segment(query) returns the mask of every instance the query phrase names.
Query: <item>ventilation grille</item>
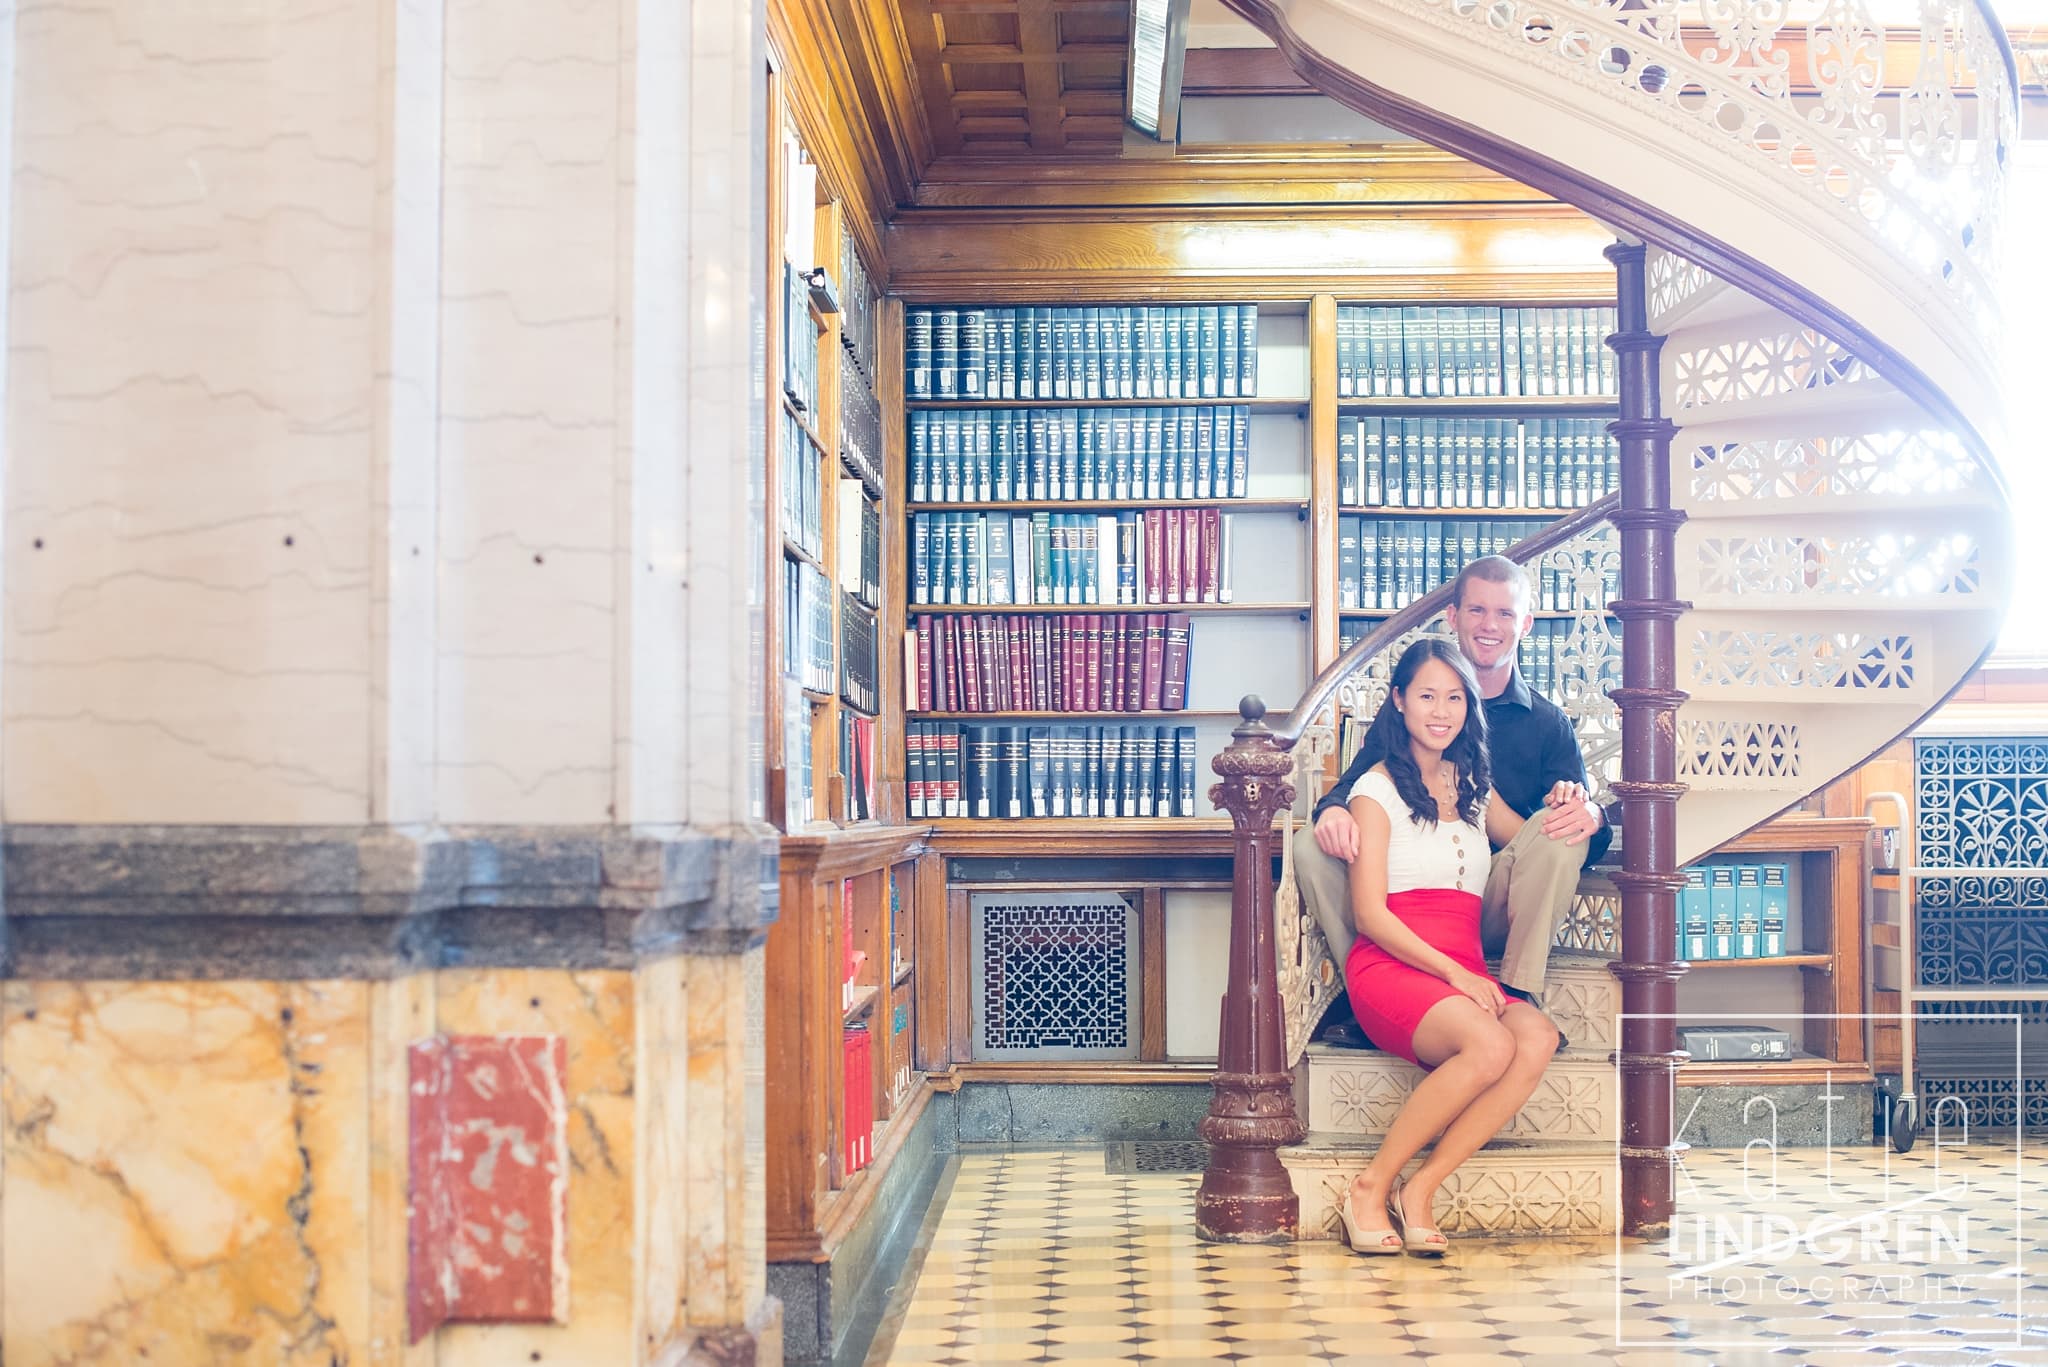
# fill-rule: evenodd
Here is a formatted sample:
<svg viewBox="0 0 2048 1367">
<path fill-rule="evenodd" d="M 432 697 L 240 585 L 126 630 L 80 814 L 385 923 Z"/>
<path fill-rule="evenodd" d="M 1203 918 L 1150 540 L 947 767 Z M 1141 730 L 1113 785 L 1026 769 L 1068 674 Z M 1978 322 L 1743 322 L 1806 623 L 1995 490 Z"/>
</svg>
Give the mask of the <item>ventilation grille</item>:
<svg viewBox="0 0 2048 1367">
<path fill-rule="evenodd" d="M 979 894 L 972 897 L 973 1055 L 981 1059 L 1130 1059 L 1139 1056 L 1137 909 L 1131 901 L 1112 893 L 1084 892 L 1059 894 Z"/>
</svg>

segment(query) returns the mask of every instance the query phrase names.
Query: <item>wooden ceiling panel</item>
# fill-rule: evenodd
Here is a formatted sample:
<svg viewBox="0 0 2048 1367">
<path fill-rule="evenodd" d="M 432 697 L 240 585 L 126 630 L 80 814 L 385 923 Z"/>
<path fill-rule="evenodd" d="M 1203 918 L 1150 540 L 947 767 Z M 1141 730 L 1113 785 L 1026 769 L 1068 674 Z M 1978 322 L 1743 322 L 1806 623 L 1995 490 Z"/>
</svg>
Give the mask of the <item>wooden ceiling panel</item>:
<svg viewBox="0 0 2048 1367">
<path fill-rule="evenodd" d="M 1099 156 L 1121 148 L 1128 18 L 1127 0 L 897 0 L 907 45 L 913 54 L 920 96 L 939 151 L 1014 157 L 1018 154 Z"/>
</svg>

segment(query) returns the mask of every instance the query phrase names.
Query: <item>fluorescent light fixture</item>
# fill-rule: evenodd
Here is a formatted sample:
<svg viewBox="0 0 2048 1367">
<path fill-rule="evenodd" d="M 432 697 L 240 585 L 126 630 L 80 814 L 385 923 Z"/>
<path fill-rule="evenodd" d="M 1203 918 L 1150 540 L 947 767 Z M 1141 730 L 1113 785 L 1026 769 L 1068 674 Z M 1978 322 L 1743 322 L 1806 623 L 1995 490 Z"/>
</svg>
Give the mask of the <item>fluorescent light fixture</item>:
<svg viewBox="0 0 2048 1367">
<path fill-rule="evenodd" d="M 1127 82 L 1128 118 L 1132 124 L 1156 140 L 1168 143 L 1177 141 L 1179 107 L 1188 33 L 1190 0 L 1131 0 L 1131 38 Z"/>
</svg>

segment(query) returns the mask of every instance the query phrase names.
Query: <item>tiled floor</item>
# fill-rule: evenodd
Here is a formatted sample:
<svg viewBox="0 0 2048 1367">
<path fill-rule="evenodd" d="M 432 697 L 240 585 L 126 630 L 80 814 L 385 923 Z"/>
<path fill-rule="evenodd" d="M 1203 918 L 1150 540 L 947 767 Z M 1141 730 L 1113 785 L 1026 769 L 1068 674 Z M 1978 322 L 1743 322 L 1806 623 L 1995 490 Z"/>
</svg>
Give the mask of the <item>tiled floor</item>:
<svg viewBox="0 0 2048 1367">
<path fill-rule="evenodd" d="M 1101 1146 L 1060 1151 L 974 1151 L 955 1158 L 868 1360 L 879 1364 L 1185 1362 L 1271 1367 L 1416 1361 L 1447 1367 L 1583 1367 L 1587 1362 L 1722 1364 L 2048 1364 L 2048 1200 L 2030 1148 L 2005 1139 L 1937 1153 L 1926 1139 L 1908 1156 L 1871 1148 L 1779 1154 L 1774 1188 L 1768 1154 L 1720 1151 L 1692 1153 L 1680 1181 L 1679 1236 L 1669 1241 L 1457 1241 L 1450 1259 L 1364 1258 L 1330 1242 L 1274 1247 L 1203 1245 L 1191 1230 L 1196 1175 L 1109 1174 Z M 1785 1228 L 1799 1232 L 1792 1248 L 1770 1244 Z"/>
</svg>

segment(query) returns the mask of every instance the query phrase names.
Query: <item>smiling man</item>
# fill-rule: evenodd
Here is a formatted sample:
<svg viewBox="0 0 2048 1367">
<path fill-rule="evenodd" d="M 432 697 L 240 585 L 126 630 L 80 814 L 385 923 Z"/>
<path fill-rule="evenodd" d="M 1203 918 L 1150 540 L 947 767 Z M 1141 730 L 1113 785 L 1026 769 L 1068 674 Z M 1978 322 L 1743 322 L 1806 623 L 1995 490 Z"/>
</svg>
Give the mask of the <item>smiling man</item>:
<svg viewBox="0 0 2048 1367">
<path fill-rule="evenodd" d="M 1603 855 L 1613 837 L 1601 809 L 1588 796 L 1582 757 L 1570 722 L 1556 705 L 1530 691 L 1515 669 L 1516 649 L 1532 623 L 1526 570 L 1501 556 L 1475 560 L 1459 572 L 1446 620 L 1475 672 L 1486 712 L 1495 790 L 1525 822 L 1511 841 L 1495 852 L 1484 894 L 1481 931 L 1484 952 L 1500 958 L 1499 980 L 1509 992 L 1539 1006 L 1551 944 L 1573 898 L 1581 869 Z M 1359 850 L 1359 832 L 1346 805 L 1354 782 L 1384 756 L 1369 746 L 1360 750 L 1330 793 L 1316 805 L 1313 830 L 1296 837 L 1295 858 L 1299 884 L 1340 965 L 1357 935 L 1350 913 L 1348 866 Z"/>
</svg>

